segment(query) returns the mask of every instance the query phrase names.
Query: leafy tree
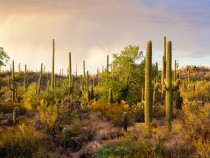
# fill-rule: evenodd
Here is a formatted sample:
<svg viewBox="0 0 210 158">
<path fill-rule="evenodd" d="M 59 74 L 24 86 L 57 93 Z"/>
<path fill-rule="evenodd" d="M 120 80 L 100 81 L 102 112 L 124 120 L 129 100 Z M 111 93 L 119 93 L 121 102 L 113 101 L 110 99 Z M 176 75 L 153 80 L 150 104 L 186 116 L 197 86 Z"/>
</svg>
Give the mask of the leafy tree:
<svg viewBox="0 0 210 158">
<path fill-rule="evenodd" d="M 137 46 L 130 45 L 126 47 L 119 53 L 121 54 L 113 54 L 112 72 L 108 72 L 106 71 L 99 76 L 99 86 L 101 94 L 100 99 L 105 101 L 107 100 L 109 88 L 113 89 L 114 100 L 120 102 L 118 101 L 124 100 L 129 101 L 127 102 L 132 103 L 140 100 L 140 92 L 143 86 L 144 86 L 145 74 L 144 69 L 145 71 L 145 59 L 143 56 L 143 52 L 139 51 L 139 47 Z M 153 67 L 153 78 L 157 75 L 157 71 L 154 64 Z"/>
<path fill-rule="evenodd" d="M 6 66 L 4 65 L 8 62 L 9 58 L 9 57 L 2 47 L 0 47 L 0 67 L 2 66 Z"/>
</svg>

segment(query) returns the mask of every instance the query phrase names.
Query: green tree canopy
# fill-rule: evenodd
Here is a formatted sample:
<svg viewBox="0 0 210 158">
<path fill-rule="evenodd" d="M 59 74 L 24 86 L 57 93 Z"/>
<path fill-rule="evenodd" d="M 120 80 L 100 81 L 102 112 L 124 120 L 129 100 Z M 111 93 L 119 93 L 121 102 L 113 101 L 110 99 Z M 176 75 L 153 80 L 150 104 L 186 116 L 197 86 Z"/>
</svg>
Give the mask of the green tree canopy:
<svg viewBox="0 0 210 158">
<path fill-rule="evenodd" d="M 4 51 L 3 47 L 0 47 L 0 67 L 3 66 L 7 65 L 6 64 L 9 60 L 10 59 L 6 52 Z"/>
<path fill-rule="evenodd" d="M 127 100 L 131 102 L 135 100 L 138 100 L 140 87 L 143 85 L 144 81 L 144 66 L 145 64 L 142 51 L 139 51 L 139 47 L 137 46 L 130 45 L 126 47 L 118 54 L 113 54 L 112 72 L 105 72 L 101 78 L 100 84 L 99 85 L 103 88 L 104 92 L 108 94 L 109 87 L 110 88 L 112 88 L 114 92 L 114 96 L 115 100 L 119 101 L 122 100 Z M 138 60 L 139 64 L 137 62 Z"/>
</svg>

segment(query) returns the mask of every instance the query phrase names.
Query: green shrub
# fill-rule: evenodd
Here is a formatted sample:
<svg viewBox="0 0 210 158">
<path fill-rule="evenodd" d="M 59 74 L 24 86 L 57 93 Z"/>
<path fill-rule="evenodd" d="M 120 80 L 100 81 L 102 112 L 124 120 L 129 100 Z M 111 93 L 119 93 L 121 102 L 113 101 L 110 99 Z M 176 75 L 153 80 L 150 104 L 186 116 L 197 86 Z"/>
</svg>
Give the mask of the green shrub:
<svg viewBox="0 0 210 158">
<path fill-rule="evenodd" d="M 54 129 L 57 122 L 62 114 L 62 107 L 59 106 L 55 104 L 56 105 L 50 105 L 48 106 L 46 101 L 42 100 L 41 99 L 40 106 L 37 107 L 39 113 L 39 117 L 42 124 L 45 130 L 48 132 L 52 131 Z"/>
</svg>

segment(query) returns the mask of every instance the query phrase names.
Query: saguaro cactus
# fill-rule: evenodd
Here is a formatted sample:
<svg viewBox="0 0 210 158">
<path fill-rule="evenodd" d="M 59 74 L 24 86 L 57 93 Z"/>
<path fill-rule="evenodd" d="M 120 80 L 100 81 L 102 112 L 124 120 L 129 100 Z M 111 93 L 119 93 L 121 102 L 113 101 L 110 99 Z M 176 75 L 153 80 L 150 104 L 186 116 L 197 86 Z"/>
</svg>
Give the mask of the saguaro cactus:
<svg viewBox="0 0 210 158">
<path fill-rule="evenodd" d="M 86 71 L 85 70 L 85 61 L 83 61 L 83 77 L 85 78 Z"/>
<path fill-rule="evenodd" d="M 190 69 L 188 69 L 188 85 L 190 82 Z"/>
<path fill-rule="evenodd" d="M 176 93 L 175 104 L 176 109 L 182 109 L 182 105 L 183 99 L 180 94 L 180 93 L 179 89 Z"/>
<path fill-rule="evenodd" d="M 13 125 L 16 125 L 17 123 L 17 119 L 19 115 L 19 108 L 17 107 L 15 107 L 13 111 Z"/>
<path fill-rule="evenodd" d="M 54 88 L 55 86 L 55 80 L 54 69 L 55 55 L 55 43 L 53 38 L 53 47 L 52 60 L 52 67 L 51 80 L 51 87 Z"/>
<path fill-rule="evenodd" d="M 162 86 L 161 97 L 163 100 L 165 93 L 163 86 L 164 86 L 165 75 L 166 67 L 165 68 L 166 64 L 165 66 L 166 59 L 165 61 L 165 56 L 163 56 L 162 59 L 162 71 L 161 75 L 162 73 L 161 80 L 161 84 Z"/>
<path fill-rule="evenodd" d="M 178 80 L 177 79 L 177 72 L 176 74 L 177 68 L 177 61 L 175 59 L 174 68 L 174 81 Z"/>
<path fill-rule="evenodd" d="M 26 92 L 28 83 L 27 72 L 27 65 L 25 63 L 25 67 L 24 80 L 24 89 Z"/>
<path fill-rule="evenodd" d="M 91 101 L 94 97 L 94 90 L 93 86 L 94 88 L 93 84 L 90 89 L 90 99 Z"/>
<path fill-rule="evenodd" d="M 143 104 L 144 100 L 144 87 L 142 87 L 141 96 L 141 101 Z"/>
<path fill-rule="evenodd" d="M 109 72 L 109 55 L 107 55 L 107 62 L 106 71 Z"/>
<path fill-rule="evenodd" d="M 21 63 L 19 63 L 18 68 L 19 70 L 19 74 L 21 71 Z"/>
<path fill-rule="evenodd" d="M 71 82 L 72 72 L 71 59 L 71 54 L 69 51 L 69 72 L 68 70 L 69 75 L 68 73 L 69 78 L 68 83 L 69 91 L 69 95 L 71 95 L 71 89 L 72 85 L 71 87 L 72 80 Z"/>
<path fill-rule="evenodd" d="M 12 92 L 12 100 L 15 101 L 15 95 L 16 89 L 15 80 L 14 67 L 14 59 L 12 62 L 12 80 L 10 84 L 9 82 L 10 89 Z"/>
<path fill-rule="evenodd" d="M 172 59 L 172 46 L 171 41 L 168 41 L 167 46 L 167 53 L 166 58 L 167 56 L 166 63 L 166 81 L 164 87 L 165 92 L 166 90 L 166 96 L 165 101 L 166 99 L 166 120 L 168 129 L 171 130 L 172 126 L 171 124 L 172 120 L 173 101 L 173 91 L 174 91 L 178 90 L 180 82 L 180 80 L 177 80 L 174 86 L 172 84 L 172 65 L 171 67 Z"/>
<path fill-rule="evenodd" d="M 123 115 L 123 127 L 124 131 L 127 131 L 128 123 L 128 117 L 127 112 L 124 112 Z"/>
<path fill-rule="evenodd" d="M 69 132 L 67 128 L 63 128 L 62 133 L 62 140 L 64 148 L 66 148 L 69 135 Z"/>
<path fill-rule="evenodd" d="M 112 104 L 113 102 L 113 95 L 112 88 L 109 89 L 109 90 L 108 103 Z"/>
<path fill-rule="evenodd" d="M 156 83 L 159 83 L 159 74 L 158 67 L 158 63 L 156 61 L 156 69 L 157 73 L 156 77 L 155 81 L 156 79 Z"/>
<path fill-rule="evenodd" d="M 43 64 L 41 63 L 40 77 L 39 78 L 38 85 L 39 83 L 38 88 L 38 93 L 40 93 L 41 89 L 42 75 L 43 68 Z"/>
<path fill-rule="evenodd" d="M 145 122 L 147 127 L 149 127 L 149 126 L 152 121 L 152 98 L 153 100 L 152 95 L 152 42 L 150 41 L 147 42 L 146 57 L 145 74 L 145 102 L 144 106 Z"/>
</svg>

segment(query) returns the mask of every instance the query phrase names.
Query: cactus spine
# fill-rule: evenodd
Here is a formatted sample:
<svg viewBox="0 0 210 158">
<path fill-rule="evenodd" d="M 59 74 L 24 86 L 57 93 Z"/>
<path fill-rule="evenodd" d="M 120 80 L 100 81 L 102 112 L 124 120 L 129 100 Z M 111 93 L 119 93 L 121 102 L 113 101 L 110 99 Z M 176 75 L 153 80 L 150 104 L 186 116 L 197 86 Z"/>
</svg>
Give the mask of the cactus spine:
<svg viewBox="0 0 210 158">
<path fill-rule="evenodd" d="M 55 86 L 55 78 L 54 69 L 55 55 L 55 43 L 53 38 L 53 47 L 52 60 L 52 67 L 51 80 L 51 86 L 53 90 Z"/>
<path fill-rule="evenodd" d="M 124 112 L 123 115 L 123 127 L 124 131 L 127 131 L 128 123 L 128 117 L 127 112 Z"/>
<path fill-rule="evenodd" d="M 145 119 L 145 123 L 148 129 L 149 127 L 149 126 L 152 121 L 152 43 L 153 42 L 149 41 L 147 43 L 146 57 L 145 74 L 145 100 L 144 109 Z"/>
<path fill-rule="evenodd" d="M 109 89 L 109 90 L 108 103 L 111 104 L 113 103 L 113 95 L 112 88 Z"/>
<path fill-rule="evenodd" d="M 39 83 L 38 88 L 38 93 L 40 93 L 41 89 L 42 75 L 43 68 L 43 64 L 41 63 L 40 78 L 39 76 L 38 85 Z"/>
<path fill-rule="evenodd" d="M 71 53 L 69 53 L 69 69 L 68 74 L 69 72 L 68 77 L 69 75 L 68 83 L 69 91 L 69 95 L 71 95 L 71 81 L 72 83 L 71 79 L 72 75 L 71 77 L 72 72 L 71 61 Z"/>
</svg>

